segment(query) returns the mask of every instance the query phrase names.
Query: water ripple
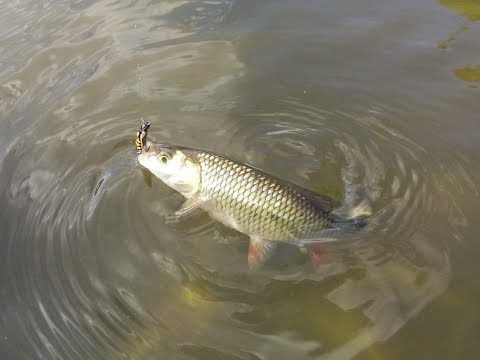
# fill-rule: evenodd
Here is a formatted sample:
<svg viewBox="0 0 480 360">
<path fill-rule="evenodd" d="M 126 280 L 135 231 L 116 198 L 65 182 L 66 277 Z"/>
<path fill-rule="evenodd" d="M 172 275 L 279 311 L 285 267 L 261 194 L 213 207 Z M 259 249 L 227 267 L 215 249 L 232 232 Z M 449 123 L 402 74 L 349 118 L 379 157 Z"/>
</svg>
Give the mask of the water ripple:
<svg viewBox="0 0 480 360">
<path fill-rule="evenodd" d="M 353 357 L 374 343 L 387 340 L 445 290 L 452 276 L 451 249 L 464 241 L 469 220 L 461 201 L 480 194 L 471 170 L 474 160 L 451 145 L 427 123 L 409 129 L 406 110 L 377 103 L 354 110 L 316 108 L 308 98 L 279 98 L 272 104 L 245 113 L 239 103 L 242 88 L 237 86 L 248 74 L 234 43 L 211 33 L 226 26 L 237 5 L 231 1 L 120 2 L 100 1 L 68 1 L 59 5 L 53 2 L 11 1 L 0 4 L 0 41 L 17 46 L 0 46 L 6 62 L 0 61 L 0 109 L 6 120 L 0 123 L 0 193 L 3 260 L 0 264 L 0 331 L 5 340 L 0 349 L 0 356 L 7 358 L 72 359 L 163 358 L 292 359 Z M 224 153 L 341 201 L 345 205 L 337 211 L 347 216 L 370 215 L 368 227 L 355 241 L 329 247 L 321 267 L 315 272 L 307 257 L 296 248 L 282 245 L 267 265 L 253 273 L 246 264 L 248 239 L 201 214 L 176 224 L 165 221 L 184 199 L 155 178 L 144 177 L 136 162 L 132 139 L 141 117 L 153 122 L 151 137 Z"/>
<path fill-rule="evenodd" d="M 428 303 L 446 289 L 451 275 L 448 253 L 453 243 L 439 241 L 438 234 L 448 232 L 453 239 L 459 237 L 468 220 L 453 200 L 465 194 L 464 187 L 469 187 L 468 193 L 476 194 L 476 187 L 465 169 L 466 161 L 459 155 L 432 159 L 428 150 L 407 135 L 387 126 L 381 117 L 352 115 L 341 112 L 327 112 L 290 100 L 279 104 L 279 113 L 253 113 L 244 118 L 228 141 L 234 146 L 237 142 L 248 149 L 243 159 L 285 178 L 301 183 L 344 201 L 343 213 L 353 216 L 371 214 L 365 239 L 347 248 L 331 248 L 319 274 L 306 274 L 291 262 L 287 272 L 274 259 L 276 278 L 286 281 L 312 279 L 344 278 L 345 282 L 330 292 L 327 298 L 345 311 L 357 310 L 370 319 L 371 324 L 332 353 L 321 351 L 327 357 L 336 354 L 354 354 L 377 341 L 382 341 L 391 336 Z M 225 288 L 219 286 L 219 279 L 211 280 L 213 275 L 200 275 L 197 269 L 190 278 L 216 298 L 238 302 L 245 296 L 240 293 L 240 281 Z M 253 318 L 256 322 L 271 311 L 261 306 L 262 286 L 248 293 L 251 315 L 236 317 L 250 327 Z M 285 173 L 286 168 L 274 159 L 295 164 L 296 171 Z M 450 219 L 441 230 L 432 224 L 439 218 Z M 339 178 L 343 181 L 343 190 L 327 185 Z M 271 294 L 275 283 L 269 281 L 269 303 L 275 298 L 286 298 Z M 348 275 L 354 269 L 361 270 L 361 277 Z M 330 175 L 337 171 L 339 163 L 342 171 L 332 180 Z M 293 141 L 299 145 L 289 146 Z"/>
</svg>

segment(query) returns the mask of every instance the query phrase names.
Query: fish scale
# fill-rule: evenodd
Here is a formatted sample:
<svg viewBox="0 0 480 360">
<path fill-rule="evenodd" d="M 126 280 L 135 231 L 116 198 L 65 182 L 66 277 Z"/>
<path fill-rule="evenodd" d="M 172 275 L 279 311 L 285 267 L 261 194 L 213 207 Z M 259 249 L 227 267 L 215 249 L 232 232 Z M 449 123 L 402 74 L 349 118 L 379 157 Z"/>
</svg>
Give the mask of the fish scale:
<svg viewBox="0 0 480 360">
<path fill-rule="evenodd" d="M 319 234 L 321 230 L 327 228 L 331 222 L 330 216 L 303 195 L 296 191 L 292 187 L 266 175 L 259 171 L 246 165 L 238 163 L 215 154 L 200 151 L 197 156 L 201 171 L 201 177 L 200 196 L 208 199 L 205 208 L 219 216 L 234 220 L 232 226 L 240 231 L 262 239 L 294 242 L 303 239 L 310 239 Z"/>
</svg>

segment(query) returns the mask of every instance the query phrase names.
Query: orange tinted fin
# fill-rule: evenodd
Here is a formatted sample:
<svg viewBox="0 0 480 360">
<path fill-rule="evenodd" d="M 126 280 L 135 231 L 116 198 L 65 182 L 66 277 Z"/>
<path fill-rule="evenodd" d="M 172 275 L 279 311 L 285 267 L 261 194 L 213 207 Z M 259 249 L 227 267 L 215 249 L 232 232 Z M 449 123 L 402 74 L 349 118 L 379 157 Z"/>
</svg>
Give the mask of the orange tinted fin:
<svg viewBox="0 0 480 360">
<path fill-rule="evenodd" d="M 273 241 L 269 241 L 261 239 L 251 238 L 250 240 L 248 258 L 248 262 L 250 269 L 255 269 L 261 266 L 271 255 L 276 247 L 277 243 Z"/>
<path fill-rule="evenodd" d="M 306 246 L 308 254 L 309 254 L 312 264 L 316 270 L 319 266 L 320 266 L 326 253 L 327 249 L 327 245 L 323 243 L 319 243 L 317 244 L 310 244 Z"/>
</svg>

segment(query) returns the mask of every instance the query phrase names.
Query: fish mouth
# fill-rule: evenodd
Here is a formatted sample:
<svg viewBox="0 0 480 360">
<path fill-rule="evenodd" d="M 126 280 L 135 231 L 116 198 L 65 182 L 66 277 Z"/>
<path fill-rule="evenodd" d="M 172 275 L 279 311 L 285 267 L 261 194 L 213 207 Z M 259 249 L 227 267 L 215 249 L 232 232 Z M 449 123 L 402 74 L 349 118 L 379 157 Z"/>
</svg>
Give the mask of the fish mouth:
<svg viewBox="0 0 480 360">
<path fill-rule="evenodd" d="M 158 146 L 155 144 L 149 141 L 147 141 L 144 148 L 144 154 L 147 155 L 157 155 L 159 152 Z"/>
<path fill-rule="evenodd" d="M 151 142 L 147 142 L 143 147 L 142 145 L 142 151 L 138 154 L 137 159 L 138 164 L 142 166 L 144 169 L 151 170 L 149 168 L 151 163 L 156 160 L 157 152 L 156 147 L 155 145 L 150 143 Z"/>
<path fill-rule="evenodd" d="M 138 128 L 137 135 L 135 141 L 135 145 L 136 151 L 139 156 L 148 154 L 152 155 L 156 155 L 162 152 L 168 153 L 171 157 L 173 155 L 174 151 L 173 147 L 169 145 L 165 144 L 155 144 L 150 141 L 147 141 L 148 131 L 151 125 L 151 122 L 143 122 L 139 129 Z"/>
</svg>

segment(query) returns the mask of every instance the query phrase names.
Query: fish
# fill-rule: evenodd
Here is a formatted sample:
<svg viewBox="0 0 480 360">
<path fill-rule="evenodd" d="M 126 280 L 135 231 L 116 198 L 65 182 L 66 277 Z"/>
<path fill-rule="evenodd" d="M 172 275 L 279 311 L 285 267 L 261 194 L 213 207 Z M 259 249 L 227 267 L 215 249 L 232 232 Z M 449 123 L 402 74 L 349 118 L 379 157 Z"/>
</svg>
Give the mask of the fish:
<svg viewBox="0 0 480 360">
<path fill-rule="evenodd" d="M 167 185 L 184 196 L 186 200 L 174 214 L 175 219 L 181 219 L 192 214 L 198 209 L 204 210 L 214 219 L 250 237 L 247 263 L 251 269 L 258 268 L 269 259 L 279 242 L 292 244 L 307 250 L 315 267 L 325 250 L 324 243 L 339 241 L 337 236 L 343 232 L 353 231 L 366 225 L 366 219 L 362 217 L 347 219 L 335 214 L 334 210 L 341 205 L 337 201 L 308 189 L 269 174 L 251 165 L 234 160 L 214 152 L 169 144 L 146 142 L 146 131 L 142 134 L 143 146 L 137 158 L 139 164 Z"/>
</svg>

